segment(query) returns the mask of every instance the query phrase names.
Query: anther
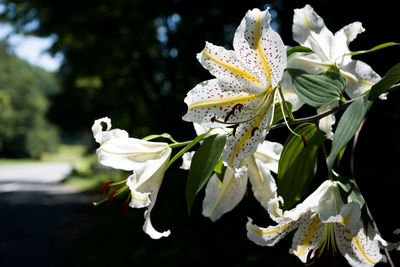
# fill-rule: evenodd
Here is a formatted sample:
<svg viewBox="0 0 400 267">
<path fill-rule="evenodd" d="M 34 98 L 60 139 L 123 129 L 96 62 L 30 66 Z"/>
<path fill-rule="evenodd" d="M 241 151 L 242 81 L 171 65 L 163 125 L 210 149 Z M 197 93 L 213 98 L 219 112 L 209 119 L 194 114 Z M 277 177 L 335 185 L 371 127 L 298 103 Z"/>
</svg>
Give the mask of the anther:
<svg viewBox="0 0 400 267">
<path fill-rule="evenodd" d="M 211 118 L 211 122 L 215 122 L 216 120 L 216 116 L 215 115 Z"/>
<path fill-rule="evenodd" d="M 237 104 L 233 107 L 233 112 L 237 109 L 240 113 L 243 107 L 243 104 L 239 104 L 241 103 Z"/>
<path fill-rule="evenodd" d="M 104 184 L 101 189 L 100 191 L 100 195 L 107 195 L 110 188 L 110 184 L 114 183 L 113 182 L 113 180 L 110 180 L 105 183 Z"/>
<path fill-rule="evenodd" d="M 259 129 L 260 128 L 256 127 L 252 129 L 251 136 L 252 138 L 254 135 L 255 131 Z"/>
<path fill-rule="evenodd" d="M 304 134 L 305 133 L 301 133 L 300 135 L 302 139 L 304 147 L 308 146 L 307 145 L 307 140 Z"/>
<path fill-rule="evenodd" d="M 313 255 L 312 254 L 314 251 L 314 249 L 310 249 L 307 255 L 306 261 L 306 265 L 307 264 L 311 263 L 313 259 Z"/>
<path fill-rule="evenodd" d="M 229 111 L 224 119 L 224 122 L 227 122 L 228 121 L 230 116 L 233 115 L 234 115 L 234 109 L 230 110 L 232 111 Z"/>
<path fill-rule="evenodd" d="M 108 198 L 108 201 L 106 202 L 111 203 L 114 201 L 115 197 L 114 197 L 117 192 L 119 189 L 117 189 L 119 188 L 115 189 L 112 191 L 111 192 Z"/>
<path fill-rule="evenodd" d="M 233 126 L 232 135 L 235 136 L 236 130 L 239 125 L 240 124 L 236 124 Z"/>
</svg>

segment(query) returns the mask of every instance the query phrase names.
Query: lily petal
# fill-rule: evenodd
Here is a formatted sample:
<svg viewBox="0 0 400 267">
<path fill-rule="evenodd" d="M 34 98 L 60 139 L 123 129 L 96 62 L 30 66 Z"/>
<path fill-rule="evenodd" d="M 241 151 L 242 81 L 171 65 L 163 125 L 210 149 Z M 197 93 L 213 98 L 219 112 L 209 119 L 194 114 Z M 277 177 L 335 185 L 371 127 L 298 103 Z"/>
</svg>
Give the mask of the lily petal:
<svg viewBox="0 0 400 267">
<path fill-rule="evenodd" d="M 275 181 L 270 172 L 267 168 L 263 167 L 261 161 L 255 159 L 254 155 L 250 155 L 249 157 L 245 159 L 244 163 L 248 169 L 249 179 L 252 186 L 252 190 L 255 197 L 266 210 L 268 210 L 268 202 L 272 199 L 277 197 L 277 189 Z"/>
<path fill-rule="evenodd" d="M 148 206 L 148 207 L 144 214 L 145 220 L 143 227 L 144 232 L 148 234 L 152 239 L 158 239 L 162 237 L 166 237 L 170 234 L 169 230 L 161 233 L 155 230 L 151 222 L 150 217 L 151 211 L 155 204 L 157 197 L 163 178 L 165 172 L 167 168 L 168 164 L 169 154 L 167 159 L 165 159 L 161 166 L 154 171 L 152 176 L 145 180 L 140 178 L 141 173 L 137 171 L 137 175 L 131 176 L 131 179 L 128 179 L 127 184 L 131 191 L 131 201 L 129 205 L 134 208 L 143 206 Z M 149 167 L 151 168 L 151 164 Z"/>
<path fill-rule="evenodd" d="M 328 139 L 332 140 L 334 135 L 333 130 L 333 125 L 334 125 L 336 121 L 334 113 L 324 117 L 319 120 L 319 129 L 326 133 Z M 333 108 L 337 106 L 338 106 L 338 102 L 336 102 L 332 104 L 321 108 L 317 109 L 317 114 L 320 114 Z"/>
<path fill-rule="evenodd" d="M 276 173 L 278 172 L 278 166 L 281 153 L 283 149 L 283 145 L 279 143 L 275 142 L 271 142 L 266 140 L 260 144 L 259 145 L 255 153 L 254 154 L 255 158 L 263 164 L 263 167 Z"/>
<path fill-rule="evenodd" d="M 366 234 L 365 229 L 362 222 L 359 221 L 360 226 L 357 235 L 353 237 L 353 236 L 349 229 L 341 224 L 334 224 L 335 238 L 337 246 L 342 255 L 346 258 L 350 265 L 355 266 L 372 266 L 381 261 L 386 262 L 386 257 L 380 253 L 378 242 L 373 240 Z"/>
<path fill-rule="evenodd" d="M 365 31 L 365 30 L 360 22 L 354 22 L 344 27 L 340 30 L 335 33 L 334 38 L 334 42 L 333 46 L 335 47 L 331 53 L 332 58 L 335 59 L 340 57 L 346 54 L 350 53 L 349 47 L 348 46 L 350 42 L 354 40 L 357 36 L 359 34 Z M 339 64 L 346 64 L 350 62 L 351 58 L 350 56 L 346 56 L 346 57 L 341 58 L 340 62 L 342 62 Z"/>
<path fill-rule="evenodd" d="M 250 72 L 255 74 L 262 83 L 266 86 L 271 86 L 275 88 L 282 77 L 284 69 L 286 68 L 286 50 L 282 40 L 278 34 L 269 26 L 271 18 L 268 10 L 262 11 L 254 9 L 247 12 L 240 24 L 235 33 L 233 44 L 235 52 L 238 53 L 242 63 Z"/>
<path fill-rule="evenodd" d="M 292 112 L 299 110 L 304 104 L 304 100 L 303 102 L 294 91 L 292 84 L 292 79 L 290 75 L 287 71 L 285 71 L 282 78 L 280 85 L 282 89 L 282 92 L 284 96 L 284 99 L 292 104 Z"/>
<path fill-rule="evenodd" d="M 273 246 L 290 232 L 297 228 L 299 224 L 303 222 L 303 220 L 295 220 L 285 219 L 275 226 L 271 226 L 264 228 L 258 226 L 252 223 L 252 219 L 248 217 L 248 221 L 246 225 L 247 233 L 247 237 L 252 241 L 258 245 L 263 246 Z"/>
<path fill-rule="evenodd" d="M 252 88 L 252 90 L 256 89 L 253 93 L 258 93 L 262 92 L 262 88 L 258 79 L 251 74 L 246 71 L 237 58 L 235 51 L 227 50 L 223 47 L 214 45 L 208 42 L 206 42 L 205 48 L 201 53 L 197 54 L 197 58 L 202 65 L 214 76 L 219 79 L 223 78 L 227 78 L 236 80 L 247 88 Z"/>
<path fill-rule="evenodd" d="M 234 106 L 238 104 L 243 105 L 243 110 L 251 110 L 257 107 L 258 105 L 264 98 L 265 93 L 256 94 L 247 92 L 245 87 L 233 79 L 219 79 L 213 79 L 201 83 L 191 90 L 188 93 L 184 101 L 188 106 L 188 110 L 182 119 L 184 120 L 198 123 L 206 127 L 213 128 L 217 128 L 224 125 L 213 121 L 213 119 L 234 121 L 245 120 L 252 116 L 251 112 L 236 114 L 233 116 L 229 116 L 232 112 Z"/>
<path fill-rule="evenodd" d="M 315 12 L 311 6 L 307 5 L 301 9 L 295 9 L 294 13 L 292 32 L 293 30 L 293 39 L 301 45 L 309 47 L 321 58 L 323 62 L 330 62 L 332 57 L 331 56 L 331 51 L 334 50 L 331 46 L 333 41 L 333 35 L 331 31 L 326 27 L 324 22 L 322 18 Z"/>
<path fill-rule="evenodd" d="M 241 201 L 244 196 L 246 189 L 248 177 L 247 172 L 247 168 L 243 167 L 235 171 L 235 173 L 228 167 L 225 172 L 221 187 L 221 182 L 218 178 L 216 174 L 211 177 L 207 185 L 205 197 L 203 201 L 203 209 L 202 213 L 205 217 L 209 217 L 213 222 L 219 219 L 222 215 L 231 210 Z"/>
<path fill-rule="evenodd" d="M 354 98 L 359 97 L 372 87 L 374 84 L 378 82 L 381 78 L 369 65 L 361 61 L 357 60 L 353 60 L 348 64 L 342 66 L 340 73 L 345 77 L 347 81 L 346 92 L 349 97 Z"/>
<path fill-rule="evenodd" d="M 229 166 L 233 168 L 239 166 L 244 158 L 256 151 L 258 144 L 262 142 L 269 130 L 273 116 L 274 107 L 272 103 L 272 96 L 271 99 L 270 104 L 267 105 L 255 119 L 245 122 L 239 125 L 236 130 L 235 134 L 229 135 L 222 157 L 224 162 Z"/>
<path fill-rule="evenodd" d="M 320 245 L 320 241 L 323 237 L 325 227 L 328 227 L 320 221 L 318 214 L 314 213 L 311 217 L 307 218 L 299 227 L 294 236 L 292 246 L 290 252 L 298 257 L 303 263 L 307 262 L 310 253 L 314 250 Z"/>
</svg>

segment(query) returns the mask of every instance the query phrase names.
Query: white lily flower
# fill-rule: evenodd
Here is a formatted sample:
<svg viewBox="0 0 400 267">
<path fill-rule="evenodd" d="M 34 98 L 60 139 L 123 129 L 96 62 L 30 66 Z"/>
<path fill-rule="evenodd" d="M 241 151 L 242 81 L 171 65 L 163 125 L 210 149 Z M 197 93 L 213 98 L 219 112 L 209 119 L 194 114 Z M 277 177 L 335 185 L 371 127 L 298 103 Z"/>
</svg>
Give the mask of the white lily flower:
<svg viewBox="0 0 400 267">
<path fill-rule="evenodd" d="M 270 15 L 268 10 L 262 11 L 255 9 L 248 11 L 235 33 L 233 42 L 234 52 L 207 42 L 203 51 L 196 56 L 199 61 L 216 78 L 200 83 L 188 93 L 185 102 L 188 106 L 188 110 L 183 119 L 187 121 L 196 122 L 206 127 L 213 128 L 229 125 L 235 125 L 235 129 L 228 138 L 226 147 L 223 153 L 223 159 L 231 169 L 239 167 L 244 159 L 249 155 L 255 152 L 257 145 L 263 141 L 269 129 L 273 116 L 273 109 L 275 98 L 275 94 L 278 83 L 281 79 L 286 65 L 286 53 L 284 45 L 280 37 L 270 26 Z"/>
<path fill-rule="evenodd" d="M 358 34 L 364 32 L 361 22 L 354 22 L 344 27 L 334 34 L 326 27 L 322 18 L 315 12 L 311 6 L 307 5 L 303 9 L 295 9 L 293 23 L 293 39 L 301 45 L 312 49 L 315 53 L 297 57 L 288 64 L 288 68 L 295 68 L 304 70 L 312 74 L 319 74 L 337 67 L 340 74 L 346 78 L 347 84 L 345 91 L 350 98 L 355 98 L 360 96 L 368 90 L 382 78 L 367 64 L 359 60 L 354 60 L 349 56 L 343 56 L 351 52 L 348 46 L 350 42 L 354 40 Z M 323 119 L 326 121 L 319 123 L 326 126 L 335 124 L 335 117 L 331 115 Z M 333 132 L 329 130 L 331 127 L 324 127 L 320 129 L 327 132 L 328 136 L 332 136 Z"/>
<path fill-rule="evenodd" d="M 129 171 L 133 171 L 133 175 L 129 176 L 126 183 L 131 192 L 129 205 L 134 208 L 148 207 L 145 213 L 145 223 L 142 229 L 151 237 L 155 239 L 168 236 L 170 232 L 169 230 L 161 233 L 155 230 L 152 225 L 150 219 L 150 213 L 155 203 L 158 191 L 161 185 L 164 174 L 167 168 L 171 153 L 171 149 L 167 143 L 155 142 L 151 142 L 129 137 L 128 133 L 124 130 L 116 129 L 111 130 L 111 120 L 107 118 L 95 120 L 92 129 L 95 140 L 101 145 L 97 150 L 98 159 L 101 164 L 114 168 Z M 103 131 L 101 123 L 105 123 L 108 127 Z"/>
<path fill-rule="evenodd" d="M 271 226 L 263 228 L 253 224 L 250 218 L 247 224 L 247 237 L 258 245 L 267 246 L 273 246 L 281 239 L 293 230 L 297 229 L 293 239 L 292 247 L 290 252 L 297 256 L 301 261 L 305 263 L 317 258 L 321 255 L 324 249 L 329 249 L 336 253 L 336 247 L 352 266 L 372 266 L 381 261 L 385 261 L 386 257 L 380 253 L 377 238 L 367 235 L 360 217 L 361 213 L 359 203 L 351 202 L 346 204 L 342 201 L 337 182 L 325 181 L 318 189 L 301 203 L 294 208 L 283 213 L 279 210 L 281 214 L 280 222 L 275 226 Z"/>
<path fill-rule="evenodd" d="M 283 146 L 278 143 L 265 141 L 258 146 L 255 153 L 247 157 L 243 162 L 241 168 L 233 170 L 227 166 L 222 182 L 220 181 L 216 174 L 211 177 L 206 187 L 205 197 L 203 203 L 203 215 L 214 221 L 218 219 L 225 213 L 231 210 L 241 201 L 245 194 L 247 188 L 248 178 L 252 186 L 252 190 L 255 197 L 265 209 L 269 210 L 268 202 L 277 197 L 277 187 L 271 171 L 277 173 L 279 159 Z"/>
</svg>

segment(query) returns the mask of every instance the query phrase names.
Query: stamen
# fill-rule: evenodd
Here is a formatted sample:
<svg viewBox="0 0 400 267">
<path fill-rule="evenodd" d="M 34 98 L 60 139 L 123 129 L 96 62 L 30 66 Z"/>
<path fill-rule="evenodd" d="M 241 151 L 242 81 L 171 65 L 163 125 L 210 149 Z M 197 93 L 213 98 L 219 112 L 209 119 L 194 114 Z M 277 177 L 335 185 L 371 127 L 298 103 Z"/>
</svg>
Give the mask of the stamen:
<svg viewBox="0 0 400 267">
<path fill-rule="evenodd" d="M 118 189 L 114 189 L 110 194 L 108 198 L 108 201 L 107 201 L 109 204 L 113 202 L 115 198 L 115 196 L 117 192 L 119 189 L 117 188 Z"/>
<path fill-rule="evenodd" d="M 307 255 L 306 262 L 306 264 L 312 263 L 310 262 L 313 260 L 313 256 L 312 254 L 314 250 L 315 249 L 310 249 L 310 250 Z M 315 253 L 314 256 L 315 258 Z"/>
<path fill-rule="evenodd" d="M 235 124 L 233 127 L 232 131 L 232 135 L 235 136 L 236 130 L 239 125 L 240 124 Z"/>
<path fill-rule="evenodd" d="M 256 127 L 252 129 L 251 136 L 252 138 L 254 135 L 255 131 L 259 129 L 259 127 Z"/>
<path fill-rule="evenodd" d="M 233 117 L 234 113 L 234 109 L 230 110 L 232 111 L 229 111 L 224 119 L 225 124 L 229 119 L 229 118 L 232 114 Z"/>
<path fill-rule="evenodd" d="M 114 183 L 113 182 L 113 180 L 110 180 L 105 183 L 104 184 L 102 187 L 100 191 L 100 195 L 107 195 L 110 188 L 110 184 Z"/>
<path fill-rule="evenodd" d="M 241 103 L 237 104 L 233 107 L 233 113 L 236 109 L 240 112 L 241 112 L 243 107 L 244 107 L 243 104 L 239 104 Z"/>
<path fill-rule="evenodd" d="M 301 132 L 300 136 L 302 139 L 304 147 L 307 147 L 307 140 L 303 132 L 302 134 Z"/>
</svg>

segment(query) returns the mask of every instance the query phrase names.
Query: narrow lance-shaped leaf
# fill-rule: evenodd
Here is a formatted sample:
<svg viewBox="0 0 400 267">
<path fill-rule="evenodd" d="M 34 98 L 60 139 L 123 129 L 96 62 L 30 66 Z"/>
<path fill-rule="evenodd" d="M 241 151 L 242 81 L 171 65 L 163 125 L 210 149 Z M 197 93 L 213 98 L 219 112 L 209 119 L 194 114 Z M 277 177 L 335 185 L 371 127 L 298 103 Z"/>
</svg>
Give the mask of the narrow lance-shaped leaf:
<svg viewBox="0 0 400 267">
<path fill-rule="evenodd" d="M 202 144 L 197 150 L 193 156 L 189 172 L 189 175 L 186 186 L 186 196 L 188 208 L 189 213 L 190 213 L 192 205 L 197 194 L 207 182 L 211 176 L 215 167 L 219 160 L 223 151 L 226 141 L 226 134 L 217 134 L 209 137 L 204 140 Z"/>
<path fill-rule="evenodd" d="M 327 159 L 328 170 L 331 171 L 336 158 L 339 153 L 344 146 L 349 142 L 356 132 L 360 125 L 369 107 L 370 101 L 368 101 L 368 94 L 362 97 L 361 97 L 355 101 L 351 104 L 349 106 L 343 114 L 338 124 L 333 138 L 331 151 Z"/>
<path fill-rule="evenodd" d="M 311 106 L 318 108 L 326 106 L 340 100 L 346 85 L 346 80 L 343 76 L 336 72 L 328 72 L 321 74 L 316 75 L 314 74 L 310 74 L 302 70 L 298 69 L 288 69 L 288 71 L 291 76 L 293 80 L 293 88 L 297 95 L 305 102 Z"/>
<path fill-rule="evenodd" d="M 387 47 L 400 45 L 400 43 L 392 42 L 388 42 L 376 46 L 370 49 L 366 50 L 355 51 L 344 55 L 342 56 L 351 56 L 363 54 L 373 52 Z"/>
<path fill-rule="evenodd" d="M 400 81 L 400 63 L 398 63 L 390 69 L 380 81 L 373 86 L 372 87 L 369 96 L 369 100 L 373 101 L 383 93 L 387 92 L 394 84 Z"/>
<path fill-rule="evenodd" d="M 291 134 L 285 144 L 280 159 L 278 169 L 278 193 L 284 198 L 284 209 L 287 209 L 294 205 L 303 195 L 307 189 L 315 175 L 316 172 L 318 151 L 321 144 L 321 138 L 323 134 L 314 124 L 306 123 L 298 126 L 294 131 L 302 136 L 302 138 Z"/>
</svg>

